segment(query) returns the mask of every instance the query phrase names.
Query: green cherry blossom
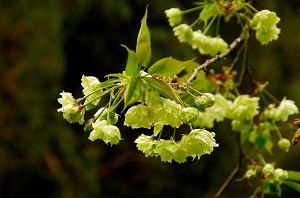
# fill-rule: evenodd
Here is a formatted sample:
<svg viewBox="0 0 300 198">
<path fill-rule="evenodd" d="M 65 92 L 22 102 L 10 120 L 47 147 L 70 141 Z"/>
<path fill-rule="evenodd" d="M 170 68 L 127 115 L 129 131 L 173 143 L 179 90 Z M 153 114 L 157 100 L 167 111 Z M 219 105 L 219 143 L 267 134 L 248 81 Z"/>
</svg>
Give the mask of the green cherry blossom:
<svg viewBox="0 0 300 198">
<path fill-rule="evenodd" d="M 156 148 L 157 142 L 156 140 L 153 140 L 151 136 L 146 136 L 148 135 L 141 134 L 135 141 L 136 145 L 138 150 L 142 151 L 145 155 L 146 157 L 151 156 L 151 157 L 156 155 L 155 154 L 154 149 Z"/>
<path fill-rule="evenodd" d="M 142 104 L 138 104 L 140 105 L 133 106 L 128 109 L 125 115 L 125 118 L 124 125 L 129 126 L 134 129 L 137 128 L 146 128 L 150 129 L 152 125 L 152 123 L 150 119 L 149 108 L 148 106 Z"/>
<path fill-rule="evenodd" d="M 84 76 L 83 74 L 81 81 L 82 81 L 81 84 L 83 88 L 83 92 L 86 99 L 84 104 L 87 104 L 85 108 L 88 110 L 92 109 L 99 104 L 102 92 L 101 88 L 101 84 L 99 80 L 95 77 L 91 76 Z"/>
<path fill-rule="evenodd" d="M 275 12 L 272 12 L 268 10 L 263 10 L 257 13 L 256 13 L 252 20 L 250 24 L 250 27 L 255 30 L 256 30 L 256 37 L 260 42 L 263 45 L 265 45 L 269 43 L 270 41 L 279 39 L 278 38 L 278 34 L 280 33 L 280 29 L 276 27 L 276 25 L 280 20 L 279 16 L 278 18 Z"/>
<path fill-rule="evenodd" d="M 212 37 L 204 35 L 200 30 L 193 32 L 193 37 L 189 42 L 193 49 L 198 49 L 201 54 L 208 54 L 212 56 L 214 56 L 220 52 L 221 53 L 222 53 L 227 49 L 228 45 L 222 38 Z"/>
<path fill-rule="evenodd" d="M 179 24 L 180 24 L 180 23 L 182 19 L 182 14 L 180 9 L 178 8 L 170 8 L 172 9 L 165 10 L 165 13 L 168 19 L 170 26 L 173 27 Z"/>
<path fill-rule="evenodd" d="M 109 125 L 106 120 L 97 119 L 95 123 L 92 123 L 93 129 L 89 136 L 89 138 L 92 142 L 93 141 L 97 139 L 102 139 L 106 144 L 110 143 L 111 145 L 116 144 L 118 144 L 121 139 L 119 128 L 113 125 Z"/>
<path fill-rule="evenodd" d="M 258 105 L 259 98 L 257 97 L 251 97 L 248 95 L 240 95 L 234 100 L 230 108 L 229 118 L 236 120 L 252 120 L 254 116 L 258 114 L 259 104 Z"/>
<path fill-rule="evenodd" d="M 76 103 L 76 101 L 73 97 L 71 93 L 65 92 L 60 93 L 60 94 L 62 97 L 58 99 L 58 101 L 62 106 L 61 108 L 57 109 L 58 112 L 62 112 L 63 114 L 63 116 L 68 122 L 73 123 L 77 123 L 82 124 L 84 123 L 84 119 L 85 109 Z"/>
<path fill-rule="evenodd" d="M 272 119 L 276 121 L 283 121 L 283 122 L 287 121 L 289 116 L 295 114 L 299 113 L 298 107 L 296 106 L 294 101 L 290 100 L 287 100 L 285 97 L 281 102 L 278 107 L 274 107 L 276 106 L 273 104 L 269 105 L 269 106 L 264 112 L 264 116 L 269 119 Z"/>
<path fill-rule="evenodd" d="M 181 146 L 185 148 L 186 148 L 187 155 L 193 157 L 195 160 L 196 156 L 199 160 L 202 155 L 206 154 L 210 154 L 214 149 L 214 147 L 218 147 L 219 146 L 214 138 L 215 134 L 203 129 L 194 129 L 187 135 L 183 135 L 181 141 Z"/>
<path fill-rule="evenodd" d="M 182 25 L 179 25 L 173 28 L 174 34 L 176 36 L 177 36 L 179 41 L 183 43 L 184 42 L 190 42 L 192 40 L 193 36 L 193 32 L 189 25 L 185 24 L 180 24 Z"/>
<path fill-rule="evenodd" d="M 186 153 L 182 148 L 180 144 L 180 142 L 176 142 L 173 140 L 166 140 L 160 139 L 160 141 L 158 141 L 156 148 L 153 150 L 162 158 L 160 159 L 164 162 L 170 162 L 171 164 L 172 160 L 173 160 L 179 163 L 187 162 L 186 161 Z"/>
</svg>

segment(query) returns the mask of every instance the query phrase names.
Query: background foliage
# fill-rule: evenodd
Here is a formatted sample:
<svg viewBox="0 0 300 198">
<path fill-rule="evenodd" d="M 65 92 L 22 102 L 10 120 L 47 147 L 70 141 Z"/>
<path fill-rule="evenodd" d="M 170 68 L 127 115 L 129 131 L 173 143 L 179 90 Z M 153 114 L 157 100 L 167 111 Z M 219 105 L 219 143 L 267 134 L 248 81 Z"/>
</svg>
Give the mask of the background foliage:
<svg viewBox="0 0 300 198">
<path fill-rule="evenodd" d="M 153 61 L 170 55 L 182 60 L 194 58 L 197 54 L 187 46 L 180 44 L 174 36 L 163 11 L 175 6 L 185 10 L 194 1 L 190 0 L 147 1 L 133 0 L 88 0 L 84 1 L 74 0 L 50 0 L 46 2 L 5 0 L 0 2 L 0 181 L 0 197 L 100 197 L 149 197 L 153 196 L 182 197 L 200 196 L 205 197 L 212 197 L 236 164 L 237 145 L 233 144 L 236 133 L 227 129 L 230 123 L 219 125 L 215 128 L 217 142 L 221 145 L 209 156 L 203 156 L 200 160 L 178 164 L 161 163 L 160 159 L 145 158 L 143 153 L 137 151 L 133 142 L 139 134 L 139 130 L 134 130 L 121 126 L 123 139 L 117 147 L 106 146 L 102 141 L 90 142 L 80 126 L 67 124 L 56 111 L 59 106 L 56 100 L 62 89 L 80 95 L 80 81 L 82 74 L 96 76 L 101 80 L 107 73 L 115 73 L 123 71 L 127 56 L 126 52 L 119 44 L 124 44 L 130 48 L 134 48 L 139 27 L 146 5 L 150 3 L 148 23 L 152 35 Z M 257 81 L 271 81 L 268 90 L 280 99 L 286 95 L 299 106 L 300 102 L 299 86 L 300 82 L 299 73 L 300 29 L 298 29 L 300 17 L 300 3 L 296 0 L 282 1 L 274 0 L 255 3 L 258 9 L 267 8 L 276 12 L 281 19 L 279 26 L 281 33 L 277 42 L 262 47 L 254 38 L 251 45 L 249 62 Z M 298 153 L 300 150 L 299 145 L 292 148 L 288 154 L 278 151 L 279 155 L 269 157 L 270 161 L 280 158 L 278 166 L 285 169 L 299 171 Z M 251 195 L 250 187 L 244 182 L 233 182 L 225 192 L 223 197 L 242 197 Z M 239 32 L 231 28 L 234 24 L 223 24 L 225 39 L 233 40 Z M 296 192 L 283 186 L 282 193 L 284 197 L 290 197 Z M 214 69 L 219 70 L 226 61 L 217 63 Z M 197 58 L 198 63 L 203 62 L 205 57 Z M 282 134 L 291 139 L 293 134 Z"/>
</svg>

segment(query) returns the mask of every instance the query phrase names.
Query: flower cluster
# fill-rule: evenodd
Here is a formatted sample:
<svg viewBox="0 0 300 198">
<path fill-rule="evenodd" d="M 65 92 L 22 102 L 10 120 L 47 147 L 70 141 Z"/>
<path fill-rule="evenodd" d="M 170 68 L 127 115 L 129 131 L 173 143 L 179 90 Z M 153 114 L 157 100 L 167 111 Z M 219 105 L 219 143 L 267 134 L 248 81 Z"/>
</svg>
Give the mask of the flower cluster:
<svg viewBox="0 0 300 198">
<path fill-rule="evenodd" d="M 256 192 L 260 191 L 264 193 L 270 194 L 274 194 L 280 196 L 281 194 L 280 185 L 289 178 L 287 169 L 286 171 L 280 168 L 275 169 L 273 164 L 269 163 L 265 163 L 263 166 L 259 165 L 253 165 L 249 167 L 249 168 L 244 175 L 245 176 L 241 179 L 246 179 L 249 181 L 253 180 L 255 177 L 259 176 L 260 180 L 261 180 Z"/>
<path fill-rule="evenodd" d="M 85 124 L 84 130 L 90 132 L 89 138 L 92 142 L 97 139 L 101 139 L 107 144 L 117 144 L 121 140 L 121 136 L 118 127 L 114 126 L 118 120 L 118 115 L 114 112 L 105 107 L 101 108 L 96 112 L 92 118 L 85 122 L 84 116 L 86 111 L 95 108 L 99 103 L 103 92 L 100 81 L 96 77 L 90 76 L 86 76 L 82 75 L 81 84 L 83 88 L 84 97 L 76 100 L 71 93 L 63 92 L 59 95 L 63 96 L 57 100 L 63 106 L 56 111 L 63 113 L 63 117 L 70 123 L 78 122 L 80 124 Z"/>
<path fill-rule="evenodd" d="M 232 119 L 234 123 L 238 123 L 243 122 L 248 120 L 252 120 L 254 116 L 258 114 L 259 105 L 258 102 L 259 98 L 257 97 L 249 97 L 249 95 L 241 95 L 237 97 L 234 101 L 228 100 L 223 96 L 219 94 L 215 94 L 217 95 L 214 95 L 215 99 L 215 103 L 212 107 L 208 108 L 206 108 L 204 112 L 199 112 L 198 120 L 194 123 L 197 126 L 212 128 L 214 125 L 214 121 L 215 121 L 219 122 L 224 120 L 225 118 Z"/>
<path fill-rule="evenodd" d="M 227 49 L 228 45 L 222 38 L 216 37 L 211 37 L 206 35 L 199 30 L 195 31 L 193 31 L 191 27 L 189 25 L 185 24 L 180 24 L 182 19 L 182 12 L 177 8 L 172 8 L 170 9 L 165 11 L 167 18 L 168 16 L 169 22 L 171 27 L 173 27 L 174 35 L 177 36 L 179 41 L 187 43 L 192 46 L 193 49 L 198 49 L 200 54 L 208 54 L 212 56 L 214 56 L 219 53 L 222 53 Z"/>
<path fill-rule="evenodd" d="M 198 19 L 190 26 L 187 24 L 181 24 L 182 18 L 184 14 L 199 10 L 201 9 L 201 7 L 184 11 L 182 11 L 178 8 L 172 8 L 165 11 L 165 13 L 169 21 L 170 26 L 173 27 L 174 34 L 177 36 L 179 41 L 182 42 L 187 43 L 192 46 L 193 49 L 197 49 L 202 54 L 208 54 L 214 56 L 219 53 L 223 53 L 228 48 L 228 44 L 220 37 L 213 37 L 206 35 L 211 25 L 214 21 L 217 16 L 221 17 L 221 16 L 225 17 L 226 21 L 230 19 L 234 15 L 238 17 L 238 21 L 239 20 L 245 19 L 247 23 L 250 19 L 250 27 L 254 30 L 256 30 L 256 37 L 262 45 L 266 45 L 273 40 L 277 40 L 280 33 L 280 29 L 276 26 L 280 19 L 275 13 L 268 10 L 254 11 L 254 14 L 252 9 L 248 9 L 248 7 L 252 8 L 252 6 L 242 1 L 237 1 L 229 5 L 227 3 L 225 4 L 213 2 L 208 2 L 204 3 Z M 204 22 L 204 31 L 199 30 L 193 31 L 191 27 L 200 22 Z M 211 24 L 207 25 L 209 20 Z M 246 12 L 242 13 L 244 9 Z"/>
<path fill-rule="evenodd" d="M 148 105 L 143 104 L 139 104 L 135 106 L 130 107 L 127 111 L 125 115 L 125 118 L 124 125 L 129 126 L 133 128 L 148 128 L 148 129 L 155 125 L 159 124 L 160 125 L 169 125 L 173 127 L 179 127 L 182 123 L 182 122 L 179 117 L 179 113 L 181 110 L 181 106 L 173 101 L 169 100 L 170 99 L 161 98 L 161 102 L 162 103 L 153 101 L 148 103 Z"/>
<path fill-rule="evenodd" d="M 228 45 L 222 38 L 218 37 L 213 37 L 207 36 L 204 34 L 199 30 L 193 32 L 193 37 L 189 42 L 193 49 L 198 49 L 201 54 L 208 54 L 212 56 L 214 56 L 220 52 L 221 53 L 222 53 L 227 49 Z"/>
<path fill-rule="evenodd" d="M 156 157 L 160 156 L 161 160 L 165 162 L 172 162 L 172 160 L 181 163 L 185 162 L 187 157 L 191 157 L 200 159 L 201 156 L 205 154 L 210 154 L 214 149 L 214 147 L 219 147 L 214 138 L 215 134 L 205 130 L 197 129 L 193 129 L 189 134 L 183 135 L 181 141 L 174 141 L 173 139 L 167 140 L 162 139 L 156 140 L 151 136 L 147 136 L 143 134 L 138 137 L 135 141 L 137 145 L 138 150 L 142 151 L 146 157 L 151 156 L 156 156 Z"/>
<path fill-rule="evenodd" d="M 208 54 L 212 56 L 213 56 L 219 53 L 219 52 L 222 53 L 227 49 L 228 45 L 222 38 L 218 37 L 213 37 L 207 36 L 199 30 L 197 31 L 193 31 L 190 26 L 186 24 L 182 24 L 175 27 L 173 28 L 174 34 L 176 37 L 177 35 L 179 41 L 187 43 L 192 46 L 193 49 L 198 49 L 200 54 Z"/>
<path fill-rule="evenodd" d="M 269 43 L 270 41 L 279 39 L 278 38 L 278 34 L 280 33 L 280 30 L 276 25 L 280 20 L 279 16 L 278 18 L 275 12 L 272 12 L 268 10 L 263 10 L 257 13 L 256 13 L 252 20 L 250 24 L 250 27 L 255 30 L 256 30 L 256 37 L 260 42 L 263 45 L 265 45 Z"/>
</svg>

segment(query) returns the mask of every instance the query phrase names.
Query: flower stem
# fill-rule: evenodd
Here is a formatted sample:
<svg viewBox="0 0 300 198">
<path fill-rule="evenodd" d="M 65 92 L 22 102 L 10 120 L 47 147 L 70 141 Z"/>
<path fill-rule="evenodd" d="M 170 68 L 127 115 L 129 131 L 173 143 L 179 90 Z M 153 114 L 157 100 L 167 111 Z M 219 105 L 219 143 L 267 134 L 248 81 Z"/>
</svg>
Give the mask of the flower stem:
<svg viewBox="0 0 300 198">
<path fill-rule="evenodd" d="M 192 8 L 187 10 L 181 11 L 181 14 L 189 14 L 189 13 L 203 9 L 204 6 L 197 6 L 199 7 Z"/>
<path fill-rule="evenodd" d="M 258 10 L 248 3 L 246 3 L 246 6 L 255 13 L 256 13 L 260 12 Z"/>
<path fill-rule="evenodd" d="M 274 120 L 272 120 L 272 123 L 276 129 L 275 128 L 276 133 L 280 140 L 281 139 L 283 138 Z"/>
<path fill-rule="evenodd" d="M 115 86 L 105 91 L 99 96 L 97 97 L 85 104 L 82 106 L 86 106 L 96 100 L 100 98 L 106 94 L 118 88 L 124 86 L 122 85 L 119 85 Z M 98 89 L 97 91 L 99 91 Z"/>
<path fill-rule="evenodd" d="M 264 94 L 268 96 L 269 98 L 275 102 L 275 103 L 280 104 L 280 101 L 276 98 L 270 93 L 265 89 L 262 90 Z"/>
<path fill-rule="evenodd" d="M 206 34 L 214 22 L 216 18 L 218 15 L 215 15 L 210 21 L 208 25 L 207 26 L 206 28 L 205 26 L 205 30 L 203 32 L 204 36 Z"/>
</svg>

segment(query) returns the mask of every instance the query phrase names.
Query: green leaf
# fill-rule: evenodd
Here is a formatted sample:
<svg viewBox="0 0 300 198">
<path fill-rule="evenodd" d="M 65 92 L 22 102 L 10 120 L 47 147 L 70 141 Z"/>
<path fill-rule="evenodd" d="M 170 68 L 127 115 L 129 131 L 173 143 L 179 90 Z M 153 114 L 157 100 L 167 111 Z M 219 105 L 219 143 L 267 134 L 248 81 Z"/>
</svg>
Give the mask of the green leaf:
<svg viewBox="0 0 300 198">
<path fill-rule="evenodd" d="M 135 77 L 137 75 L 138 65 L 138 60 L 137 56 L 135 52 L 127 48 L 125 45 L 120 45 L 123 46 L 128 52 L 128 56 L 127 63 L 125 68 L 126 74 L 127 76 L 131 76 Z"/>
<path fill-rule="evenodd" d="M 262 187 L 262 191 L 266 194 L 281 196 L 281 189 L 279 185 L 271 182 L 267 180 L 266 179 L 263 183 Z"/>
<path fill-rule="evenodd" d="M 142 94 L 141 87 L 141 83 L 140 78 L 135 78 L 137 79 L 134 79 L 125 87 L 126 89 L 124 93 L 124 109 L 129 106 L 133 104 L 139 100 L 141 98 Z"/>
<path fill-rule="evenodd" d="M 289 169 L 288 174 L 288 178 L 289 180 L 300 181 L 300 172 L 296 171 L 290 171 Z"/>
<path fill-rule="evenodd" d="M 247 140 L 248 140 L 250 133 L 250 132 L 251 131 L 247 130 L 240 133 L 240 144 L 243 145 L 246 141 Z"/>
<path fill-rule="evenodd" d="M 166 58 L 164 58 L 159 60 L 155 63 L 148 69 L 148 73 L 151 74 L 159 76 L 173 77 L 175 75 L 180 73 L 190 61 L 180 61 L 170 57 Z"/>
<path fill-rule="evenodd" d="M 149 77 L 145 77 L 144 79 L 155 92 L 157 92 L 163 96 L 172 100 L 177 101 L 178 101 L 175 93 L 174 92 L 174 91 L 170 85 L 163 81 L 155 78 Z"/>
<path fill-rule="evenodd" d="M 300 192 L 300 184 L 295 182 L 286 180 L 287 181 L 282 182 L 285 184 L 297 191 Z"/>
<path fill-rule="evenodd" d="M 107 78 L 112 78 L 108 80 L 115 80 L 115 82 L 119 82 L 123 84 L 125 83 L 126 84 L 130 82 L 131 81 L 131 77 L 130 77 L 124 74 L 127 72 L 123 72 L 121 75 L 120 73 L 114 74 L 116 73 L 112 74 L 109 74 L 104 77 Z"/>
<path fill-rule="evenodd" d="M 136 48 L 136 52 L 139 64 L 145 67 L 146 67 L 149 65 L 151 58 L 151 47 L 150 34 L 149 30 L 147 26 L 147 15 L 148 11 L 146 7 L 146 9 L 145 14 L 141 22 L 141 26 L 138 35 Z"/>
<path fill-rule="evenodd" d="M 211 4 L 206 4 L 200 14 L 199 18 L 203 21 L 204 21 L 205 25 L 206 26 L 209 19 L 219 13 L 217 12 L 216 7 L 216 3 L 209 3 Z"/>
<path fill-rule="evenodd" d="M 252 132 L 251 130 L 249 137 L 249 141 L 254 144 L 255 148 L 261 149 L 265 149 L 270 153 L 268 154 L 272 154 L 272 150 L 273 144 L 272 138 L 270 134 L 270 131 L 266 130 L 262 131 L 258 131 L 254 130 Z"/>
</svg>

